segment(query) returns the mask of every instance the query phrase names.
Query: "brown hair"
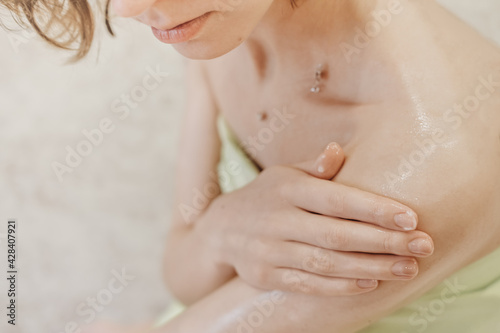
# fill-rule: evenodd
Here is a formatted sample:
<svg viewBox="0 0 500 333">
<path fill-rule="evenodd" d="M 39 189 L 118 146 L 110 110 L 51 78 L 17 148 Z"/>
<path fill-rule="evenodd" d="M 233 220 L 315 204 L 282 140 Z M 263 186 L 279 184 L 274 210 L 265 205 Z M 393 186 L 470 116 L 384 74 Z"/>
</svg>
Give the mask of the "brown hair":
<svg viewBox="0 0 500 333">
<path fill-rule="evenodd" d="M 53 45 L 59 48 L 75 51 L 75 56 L 71 59 L 75 61 L 84 57 L 90 50 L 94 34 L 94 17 L 91 6 L 86 0 L 0 0 L 0 4 L 12 12 L 17 23 L 24 27 L 31 25 L 35 32 L 48 42 Z M 104 15 L 107 29 L 113 36 L 113 32 L 109 23 L 109 4 L 110 0 L 105 0 Z"/>
<path fill-rule="evenodd" d="M 74 61 L 81 59 L 88 53 L 91 47 L 94 34 L 94 18 L 91 7 L 86 0 L 0 0 L 0 5 L 2 5 L 14 14 L 16 22 L 25 27 L 29 24 L 42 38 L 51 44 L 59 48 L 76 51 L 76 53 L 72 59 Z M 110 0 L 104 0 L 104 15 L 106 26 L 110 34 L 114 35 L 109 22 L 109 10 Z M 297 0 L 291 0 L 292 7 L 297 7 Z"/>
</svg>

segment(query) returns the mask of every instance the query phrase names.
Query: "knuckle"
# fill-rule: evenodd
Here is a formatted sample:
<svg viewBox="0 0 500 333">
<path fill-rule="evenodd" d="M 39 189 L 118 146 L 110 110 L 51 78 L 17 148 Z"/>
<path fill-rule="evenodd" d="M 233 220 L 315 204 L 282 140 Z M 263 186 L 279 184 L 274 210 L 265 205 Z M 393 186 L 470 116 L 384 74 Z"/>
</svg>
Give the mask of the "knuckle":
<svg viewBox="0 0 500 333">
<path fill-rule="evenodd" d="M 385 204 L 377 200 L 374 200 L 370 205 L 370 207 L 368 211 L 368 215 L 370 219 L 377 222 L 382 220 L 385 215 Z"/>
<path fill-rule="evenodd" d="M 283 282 L 287 290 L 296 293 L 309 294 L 313 293 L 315 289 L 308 279 L 308 275 L 302 272 L 294 270 L 287 270 L 283 277 Z"/>
<path fill-rule="evenodd" d="M 297 200 L 296 198 L 302 194 L 304 187 L 305 189 L 305 184 L 304 179 L 299 176 L 295 175 L 291 178 L 283 177 L 280 182 L 276 184 L 275 193 L 277 196 L 285 202 L 293 202 Z"/>
<path fill-rule="evenodd" d="M 383 249 L 385 252 L 386 253 L 392 253 L 395 248 L 395 238 L 393 233 L 389 232 L 388 232 L 384 235 L 383 244 Z"/>
<path fill-rule="evenodd" d="M 297 285 L 297 287 L 296 291 L 297 291 L 303 294 L 310 295 L 315 295 L 317 291 L 317 286 L 313 285 L 315 284 L 310 282 L 312 281 L 308 281 L 304 279 Z"/>
<path fill-rule="evenodd" d="M 332 249 L 335 249 L 339 250 L 348 248 L 350 241 L 347 235 L 343 229 L 337 226 L 329 227 L 329 230 L 325 233 L 324 238 L 325 247 Z"/>
<path fill-rule="evenodd" d="M 322 275 L 330 275 L 334 274 L 336 267 L 333 258 L 324 251 L 317 249 L 312 256 L 306 258 L 304 262 L 304 266 L 305 270 L 313 272 Z"/>
<path fill-rule="evenodd" d="M 292 193 L 292 184 L 289 182 L 280 182 L 276 189 L 277 191 L 278 196 L 281 198 L 288 198 L 290 197 L 290 193 Z"/>
<path fill-rule="evenodd" d="M 342 215 L 345 211 L 345 197 L 342 193 L 335 191 L 334 191 L 327 196 L 327 203 L 329 208 L 334 215 Z"/>
<path fill-rule="evenodd" d="M 283 179 L 276 183 L 275 184 L 274 191 L 273 195 L 277 197 L 277 199 L 280 199 L 285 201 L 288 202 L 293 195 L 295 191 L 294 188 L 295 184 L 292 182 L 285 180 L 287 179 Z"/>
</svg>

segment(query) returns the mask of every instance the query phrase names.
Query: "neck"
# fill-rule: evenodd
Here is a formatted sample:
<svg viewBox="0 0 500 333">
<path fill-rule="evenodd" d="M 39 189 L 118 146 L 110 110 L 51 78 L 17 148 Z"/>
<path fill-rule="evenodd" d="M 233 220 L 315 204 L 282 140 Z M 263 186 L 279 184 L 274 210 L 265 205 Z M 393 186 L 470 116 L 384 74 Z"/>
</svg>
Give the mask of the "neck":
<svg viewBox="0 0 500 333">
<path fill-rule="evenodd" d="M 370 11 L 381 0 L 330 0 L 326 1 L 306 0 L 296 0 L 297 6 L 292 7 L 289 0 L 275 0 L 266 15 L 254 31 L 246 43 L 259 72 L 264 79 L 272 74 L 289 68 L 288 64 L 309 72 L 318 65 L 332 59 L 331 55 L 338 52 L 338 46 L 346 34 L 351 34 L 356 26 L 363 26 L 368 19 Z"/>
</svg>

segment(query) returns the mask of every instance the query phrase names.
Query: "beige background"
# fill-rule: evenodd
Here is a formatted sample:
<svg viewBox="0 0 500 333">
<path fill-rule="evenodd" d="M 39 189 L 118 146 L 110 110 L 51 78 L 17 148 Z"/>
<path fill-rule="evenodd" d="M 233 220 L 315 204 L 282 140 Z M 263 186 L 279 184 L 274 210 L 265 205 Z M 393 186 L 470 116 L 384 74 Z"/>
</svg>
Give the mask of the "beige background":
<svg viewBox="0 0 500 333">
<path fill-rule="evenodd" d="M 72 321 L 81 324 L 88 318 L 75 313 L 80 303 L 103 292 L 112 278 L 112 270 L 125 268 L 135 279 L 98 314 L 98 318 L 135 322 L 156 316 L 168 303 L 169 297 L 162 284 L 160 259 L 171 209 L 173 170 L 179 121 L 183 105 L 183 61 L 171 48 L 156 41 L 148 29 L 135 23 L 118 20 L 114 22 L 118 38 L 102 37 L 99 50 L 95 49 L 90 57 L 76 65 L 61 66 L 65 58 L 35 38 L 18 33 L 0 32 L 0 232 L 5 233 L 5 219 L 13 217 L 19 219 L 19 303 L 18 326 L 11 332 L 63 332 L 65 324 Z M 486 35 L 500 43 L 500 2 L 493 0 L 441 0 L 451 9 Z M 96 128 L 103 118 L 110 118 L 116 127 L 71 174 L 66 174 L 60 183 L 51 167 L 51 162 L 64 162 L 68 145 L 74 148 L 84 137 L 81 130 Z M 157 68 L 170 74 L 159 87 L 149 92 L 127 118 L 121 119 L 112 110 L 113 101 L 141 86 L 148 67 Z M 5 300 L 5 239 L 0 238 L 0 295 L 1 309 Z M 5 332 L 4 310 L 0 310 L 0 331 Z"/>
</svg>

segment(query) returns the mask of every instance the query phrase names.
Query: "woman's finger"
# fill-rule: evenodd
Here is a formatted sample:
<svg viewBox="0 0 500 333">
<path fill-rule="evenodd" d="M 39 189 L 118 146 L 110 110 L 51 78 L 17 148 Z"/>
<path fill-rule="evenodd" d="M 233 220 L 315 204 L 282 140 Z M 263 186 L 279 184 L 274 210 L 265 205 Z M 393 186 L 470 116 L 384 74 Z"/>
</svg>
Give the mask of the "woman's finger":
<svg viewBox="0 0 500 333">
<path fill-rule="evenodd" d="M 361 294 L 375 290 L 378 285 L 378 280 L 370 280 L 346 279 L 321 276 L 295 269 L 281 268 L 277 268 L 271 272 L 268 283 L 274 287 L 273 289 L 296 293 L 319 296 L 345 296 Z"/>
<path fill-rule="evenodd" d="M 389 229 L 409 231 L 416 229 L 418 222 L 417 214 L 412 210 L 406 206 L 391 199 L 333 182 L 323 180 L 312 177 L 300 177 L 297 181 L 286 187 L 286 191 L 283 194 L 290 203 L 295 206 L 314 213 L 375 224 Z"/>
<path fill-rule="evenodd" d="M 270 263 L 283 268 L 292 268 L 323 276 L 343 278 L 358 279 L 393 280 L 408 280 L 414 278 L 418 273 L 418 264 L 415 258 L 390 255 L 383 255 L 337 251 L 314 247 L 306 244 L 293 242 L 288 242 L 279 252 L 272 255 Z"/>
<path fill-rule="evenodd" d="M 285 240 L 299 242 L 326 249 L 348 252 L 357 252 L 381 254 L 392 254 L 400 256 L 407 256 L 426 257 L 432 254 L 434 250 L 434 245 L 431 237 L 426 233 L 419 231 L 411 231 L 407 232 L 385 229 L 369 224 L 356 221 L 344 220 L 297 210 L 295 213 L 287 215 L 291 222 L 277 231 Z"/>
<path fill-rule="evenodd" d="M 337 143 L 333 142 L 328 144 L 322 153 L 316 160 L 299 163 L 294 165 L 294 167 L 314 177 L 325 180 L 330 180 L 338 173 L 342 166 L 344 162 L 345 158 L 344 153 L 341 147 Z"/>
</svg>

